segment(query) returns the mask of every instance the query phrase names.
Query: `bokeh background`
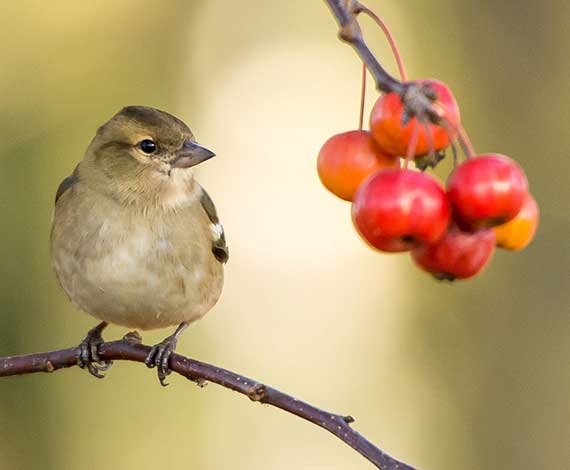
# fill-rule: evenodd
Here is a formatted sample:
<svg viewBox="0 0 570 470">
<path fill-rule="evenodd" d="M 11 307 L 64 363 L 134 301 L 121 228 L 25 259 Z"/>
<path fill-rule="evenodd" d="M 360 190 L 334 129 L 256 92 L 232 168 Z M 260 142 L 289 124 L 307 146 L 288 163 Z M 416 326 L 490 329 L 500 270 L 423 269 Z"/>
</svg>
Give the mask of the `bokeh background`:
<svg viewBox="0 0 570 470">
<path fill-rule="evenodd" d="M 356 416 L 355 427 L 388 452 L 426 470 L 518 470 L 522 468 L 568 468 L 570 460 L 570 371 L 569 194 L 570 149 L 567 136 L 570 117 L 570 3 L 564 0 L 534 1 L 369 0 L 368 4 L 387 19 L 399 42 L 411 77 L 438 77 L 449 84 L 460 101 L 464 122 L 478 150 L 503 152 L 522 162 L 542 211 L 541 226 L 534 244 L 522 254 L 497 253 L 489 270 L 470 282 L 439 284 L 415 268 L 406 256 L 381 255 L 366 248 L 351 227 L 348 205 L 328 194 L 319 184 L 314 165 L 320 145 L 331 135 L 357 126 L 360 64 L 352 50 L 336 40 L 336 24 L 323 1 L 290 0 L 202 1 L 99 0 L 90 2 L 3 1 L 0 28 L 0 356 L 75 346 L 95 322 L 68 303 L 49 268 L 48 237 L 54 193 L 61 179 L 72 171 L 97 127 L 125 104 L 145 104 L 168 110 L 188 122 L 200 141 L 219 155 L 199 169 L 199 177 L 216 202 L 228 235 L 231 253 L 224 296 L 212 312 L 183 335 L 178 351 L 259 379 L 324 408 Z M 155 374 L 142 366 L 118 362 L 101 382 L 77 368 L 52 374 L 0 379 L 0 470 L 120 468 L 271 469 L 371 469 L 371 465 L 328 433 L 280 411 L 258 405 L 213 384 L 202 390 L 174 375 L 168 388 L 159 387 Z M 394 72 L 394 62 L 380 32 L 364 18 L 365 35 L 382 61 Z M 168 331 L 145 333 L 146 343 L 158 342 Z M 118 338 L 126 331 L 112 326 L 105 337 Z M 369 87 L 368 110 L 376 96 Z M 438 172 L 444 179 L 449 164 Z"/>
</svg>

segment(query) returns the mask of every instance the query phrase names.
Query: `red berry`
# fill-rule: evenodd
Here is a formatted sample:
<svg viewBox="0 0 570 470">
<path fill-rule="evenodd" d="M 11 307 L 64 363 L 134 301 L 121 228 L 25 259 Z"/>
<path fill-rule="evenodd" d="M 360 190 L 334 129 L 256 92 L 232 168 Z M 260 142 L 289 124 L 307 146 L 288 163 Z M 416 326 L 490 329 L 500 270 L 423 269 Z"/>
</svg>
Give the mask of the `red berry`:
<svg viewBox="0 0 570 470">
<path fill-rule="evenodd" d="M 495 236 L 493 230 L 485 229 L 474 232 L 463 232 L 455 226 L 451 226 L 446 235 L 434 244 L 418 246 L 412 250 L 412 256 L 417 265 L 426 271 L 434 275 L 437 279 L 444 280 L 464 279 L 476 275 L 487 263 L 490 259 L 495 247 Z"/>
<path fill-rule="evenodd" d="M 512 219 L 519 213 L 528 190 L 528 184 L 525 174 L 518 164 L 506 156 L 497 154 L 486 154 L 471 159 L 459 166 L 453 171 L 448 180 L 448 197 L 458 222 L 467 227 L 490 227 L 503 224 Z"/>
<path fill-rule="evenodd" d="M 521 250 L 527 246 L 532 240 L 537 229 L 539 220 L 539 210 L 535 200 L 528 192 L 524 200 L 522 208 L 515 218 L 505 224 L 497 226 L 493 228 L 496 238 L 496 245 L 502 248 L 510 250 Z"/>
<path fill-rule="evenodd" d="M 375 104 L 370 117 L 370 129 L 381 150 L 390 155 L 399 156 L 405 156 L 416 125 L 418 126 L 418 138 L 415 151 L 416 156 L 426 155 L 430 150 L 430 141 L 425 128 L 415 117 L 409 119 L 407 123 L 403 125 L 404 107 L 399 95 L 393 92 L 382 95 Z M 430 86 L 438 97 L 434 105 L 442 109 L 452 128 L 458 126 L 460 122 L 459 107 L 449 88 L 441 82 L 434 80 L 420 80 L 413 83 Z M 447 147 L 450 141 L 447 131 L 441 126 L 429 124 L 427 126 L 432 135 L 433 151 L 441 150 Z"/>
<path fill-rule="evenodd" d="M 387 156 L 380 151 L 369 131 L 355 130 L 336 135 L 327 140 L 319 152 L 317 168 L 320 179 L 324 186 L 331 192 L 344 200 L 351 201 L 356 191 L 365 178 L 371 174 L 381 169 L 399 167 L 399 161 L 397 157 Z"/>
<path fill-rule="evenodd" d="M 450 212 L 445 192 L 437 180 L 427 174 L 405 169 L 390 169 L 378 172 L 368 178 L 356 193 L 352 207 L 353 222 L 361 236 L 372 246 L 383 251 L 394 252 L 405 251 L 420 243 L 434 243 L 445 233 L 450 217 Z"/>
</svg>

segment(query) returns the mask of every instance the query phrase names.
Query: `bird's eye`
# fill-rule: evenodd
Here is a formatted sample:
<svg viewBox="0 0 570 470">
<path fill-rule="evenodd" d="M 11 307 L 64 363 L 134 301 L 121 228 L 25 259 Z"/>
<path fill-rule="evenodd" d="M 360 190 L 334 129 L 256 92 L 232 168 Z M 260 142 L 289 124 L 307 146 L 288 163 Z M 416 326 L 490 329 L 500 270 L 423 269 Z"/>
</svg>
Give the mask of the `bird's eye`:
<svg viewBox="0 0 570 470">
<path fill-rule="evenodd" d="M 157 149 L 157 145 L 153 140 L 149 139 L 143 139 L 138 145 L 141 150 L 146 154 L 150 154 L 154 153 Z"/>
</svg>

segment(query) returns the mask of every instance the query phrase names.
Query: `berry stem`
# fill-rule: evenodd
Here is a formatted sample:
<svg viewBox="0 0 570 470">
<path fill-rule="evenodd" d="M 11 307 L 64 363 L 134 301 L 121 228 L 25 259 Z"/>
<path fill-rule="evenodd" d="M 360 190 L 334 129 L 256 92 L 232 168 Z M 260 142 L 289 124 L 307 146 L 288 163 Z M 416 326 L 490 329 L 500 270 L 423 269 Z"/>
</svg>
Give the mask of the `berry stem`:
<svg viewBox="0 0 570 470">
<path fill-rule="evenodd" d="M 428 154 L 430 158 L 434 158 L 435 156 L 435 151 L 434 140 L 431 126 L 426 122 L 423 122 L 422 124 L 426 134 L 426 136 L 428 143 L 429 152 Z"/>
<path fill-rule="evenodd" d="M 468 135 L 463 126 L 460 123 L 457 128 L 458 139 L 463 148 L 467 158 L 468 159 L 476 155 L 474 148 Z"/>
<path fill-rule="evenodd" d="M 452 144 L 455 139 L 457 139 L 466 158 L 467 159 L 473 157 L 476 153 L 467 133 L 461 124 L 455 125 L 448 120 L 444 117 L 440 122 L 440 124 L 446 131 Z"/>
<path fill-rule="evenodd" d="M 363 128 L 364 111 L 365 105 L 366 81 L 366 76 L 367 70 L 366 65 L 363 61 L 362 65 L 362 69 L 361 90 L 360 113 L 359 118 L 359 130 L 362 130 Z"/>
<path fill-rule="evenodd" d="M 361 11 L 366 14 L 373 19 L 382 30 L 385 36 L 389 43 L 396 61 L 399 70 L 400 78 L 403 82 L 407 81 L 407 76 L 406 72 L 400 52 L 395 39 L 389 28 L 385 22 L 377 15 L 371 10 L 363 5 Z"/>
<path fill-rule="evenodd" d="M 419 134 L 419 124 L 417 119 L 414 119 L 414 125 L 412 134 L 411 139 L 408 145 L 404 167 L 404 168 L 408 170 L 410 161 L 413 159 L 415 150 L 416 150 Z"/>
<path fill-rule="evenodd" d="M 452 140 L 451 143 L 451 147 L 453 159 L 453 167 L 454 169 L 457 167 L 458 163 L 458 155 L 457 148 L 454 142 Z"/>
</svg>

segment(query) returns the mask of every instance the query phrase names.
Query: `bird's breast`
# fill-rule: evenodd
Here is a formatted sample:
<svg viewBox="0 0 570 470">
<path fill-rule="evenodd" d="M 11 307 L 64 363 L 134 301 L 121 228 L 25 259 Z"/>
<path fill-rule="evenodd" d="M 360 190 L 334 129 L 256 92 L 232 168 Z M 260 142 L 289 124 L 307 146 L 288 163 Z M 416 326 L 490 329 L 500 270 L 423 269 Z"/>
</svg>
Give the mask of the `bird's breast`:
<svg viewBox="0 0 570 470">
<path fill-rule="evenodd" d="M 215 304 L 220 295 L 223 282 L 222 266 L 211 254 L 211 236 L 207 223 L 202 224 L 201 213 L 190 208 L 174 213 L 167 211 L 152 214 L 131 212 L 122 208 L 115 208 L 106 212 L 86 214 L 82 224 L 58 224 L 57 211 L 52 236 L 52 255 L 54 267 L 62 286 L 72 300 L 84 310 L 100 319 L 128 327 L 151 329 L 174 325 L 184 321 L 191 321 L 201 317 Z"/>
</svg>

